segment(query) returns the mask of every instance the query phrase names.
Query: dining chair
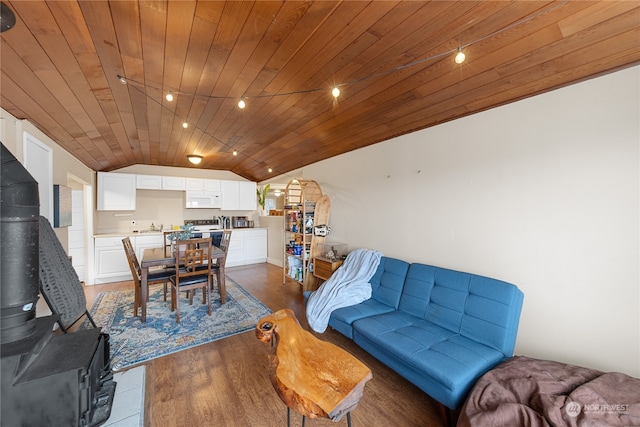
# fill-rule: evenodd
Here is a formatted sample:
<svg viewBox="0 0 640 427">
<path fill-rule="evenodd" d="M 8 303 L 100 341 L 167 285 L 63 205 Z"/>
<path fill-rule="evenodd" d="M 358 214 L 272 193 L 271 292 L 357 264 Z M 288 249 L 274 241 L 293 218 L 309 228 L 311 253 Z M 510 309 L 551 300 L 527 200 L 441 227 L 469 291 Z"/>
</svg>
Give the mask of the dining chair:
<svg viewBox="0 0 640 427">
<path fill-rule="evenodd" d="M 212 263 L 211 272 L 212 276 L 215 277 L 215 282 L 217 286 L 220 296 L 221 304 L 224 304 L 226 300 L 226 287 L 225 278 L 223 273 L 230 243 L 231 236 L 232 230 L 224 230 L 219 246 L 224 252 L 224 257 L 220 259 L 216 259 L 214 263 Z M 212 289 L 214 288 L 213 281 L 212 282 Z"/>
<path fill-rule="evenodd" d="M 138 309 L 141 305 L 141 292 L 142 270 L 134 249 L 129 237 L 125 237 L 122 241 L 131 272 L 133 277 L 134 287 L 134 317 L 138 317 Z M 175 274 L 175 268 L 160 268 L 156 270 L 149 271 L 147 278 L 147 284 L 149 285 L 162 283 L 164 286 L 163 300 L 166 301 L 167 293 L 167 284 L 171 276 Z"/>
<path fill-rule="evenodd" d="M 171 286 L 171 310 L 176 312 L 176 322 L 180 324 L 180 312 L 179 303 L 181 291 L 194 291 L 198 289 L 203 289 L 203 303 L 208 304 L 208 315 L 211 316 L 212 312 L 212 308 L 210 295 L 211 279 L 211 264 L 212 242 L 211 238 L 195 238 L 186 240 L 179 240 L 175 242 L 175 265 L 179 267 L 174 275 L 170 276 Z M 194 292 L 190 292 L 191 297 Z"/>
</svg>

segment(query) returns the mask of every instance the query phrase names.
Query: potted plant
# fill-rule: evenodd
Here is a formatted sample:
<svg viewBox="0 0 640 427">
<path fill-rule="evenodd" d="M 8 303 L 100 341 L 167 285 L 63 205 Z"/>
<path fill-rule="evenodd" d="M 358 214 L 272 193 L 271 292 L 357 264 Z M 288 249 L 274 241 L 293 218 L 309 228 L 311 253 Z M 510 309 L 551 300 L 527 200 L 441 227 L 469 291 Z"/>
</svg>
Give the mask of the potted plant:
<svg viewBox="0 0 640 427">
<path fill-rule="evenodd" d="M 270 189 L 270 184 L 266 184 L 260 191 L 259 187 L 256 191 L 257 193 L 257 200 L 259 205 L 260 205 L 262 212 L 263 215 L 266 215 L 265 208 L 267 195 Z"/>
<path fill-rule="evenodd" d="M 188 223 L 188 224 L 181 226 L 179 230 L 175 231 L 168 235 L 168 238 L 171 242 L 171 250 L 172 254 L 175 253 L 175 242 L 178 240 L 187 240 L 192 238 L 194 231 L 195 227 L 192 223 Z"/>
</svg>

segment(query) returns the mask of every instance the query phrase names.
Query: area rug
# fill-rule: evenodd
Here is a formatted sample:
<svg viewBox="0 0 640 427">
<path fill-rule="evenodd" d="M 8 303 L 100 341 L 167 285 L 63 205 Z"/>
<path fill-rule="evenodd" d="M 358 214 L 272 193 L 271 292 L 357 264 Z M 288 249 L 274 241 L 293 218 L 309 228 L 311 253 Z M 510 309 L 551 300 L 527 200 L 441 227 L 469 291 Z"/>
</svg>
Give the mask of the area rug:
<svg viewBox="0 0 640 427">
<path fill-rule="evenodd" d="M 163 285 L 151 285 L 149 299 L 147 306 L 146 322 L 142 323 L 139 317 L 133 317 L 134 290 L 101 292 L 97 297 L 90 311 L 91 315 L 98 326 L 102 327 L 103 331 L 110 334 L 110 344 L 113 370 L 118 371 L 143 362 L 254 329 L 257 322 L 263 317 L 271 313 L 268 308 L 239 285 L 227 277 L 226 282 L 226 304 L 220 304 L 220 297 L 216 291 L 212 291 L 212 316 L 207 316 L 207 305 L 202 303 L 202 295 L 199 291 L 190 306 L 185 292 L 181 292 L 180 308 L 181 316 L 181 323 L 177 325 L 175 311 L 171 312 L 170 294 L 163 302 Z"/>
</svg>

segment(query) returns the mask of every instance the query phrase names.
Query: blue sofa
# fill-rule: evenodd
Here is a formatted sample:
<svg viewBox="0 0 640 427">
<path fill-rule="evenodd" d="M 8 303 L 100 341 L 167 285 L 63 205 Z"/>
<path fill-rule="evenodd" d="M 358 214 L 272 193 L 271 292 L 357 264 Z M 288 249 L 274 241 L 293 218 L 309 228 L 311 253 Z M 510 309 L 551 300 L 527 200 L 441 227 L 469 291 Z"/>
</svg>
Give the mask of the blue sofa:
<svg viewBox="0 0 640 427">
<path fill-rule="evenodd" d="M 394 258 L 383 257 L 371 281 L 372 297 L 362 303 L 334 310 L 331 315 L 329 325 L 354 341 L 361 347 L 442 404 L 453 410 L 459 408 L 477 379 L 490 369 L 513 355 L 523 298 L 523 294 L 515 285 L 482 276 L 416 263 L 411 264 Z"/>
</svg>

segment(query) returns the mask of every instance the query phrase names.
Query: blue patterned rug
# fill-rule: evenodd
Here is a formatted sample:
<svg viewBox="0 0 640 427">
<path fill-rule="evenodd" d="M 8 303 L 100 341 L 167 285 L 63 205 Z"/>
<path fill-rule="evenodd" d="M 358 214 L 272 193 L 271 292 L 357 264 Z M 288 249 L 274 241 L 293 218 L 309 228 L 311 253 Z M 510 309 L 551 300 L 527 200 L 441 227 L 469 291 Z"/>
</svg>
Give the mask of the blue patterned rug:
<svg viewBox="0 0 640 427">
<path fill-rule="evenodd" d="M 163 301 L 163 285 L 151 285 L 149 300 L 147 304 L 147 318 L 145 323 L 141 322 L 139 317 L 133 317 L 134 290 L 101 292 L 89 311 L 98 326 L 102 327 L 104 332 L 109 333 L 113 370 L 118 371 L 143 362 L 254 329 L 257 322 L 263 317 L 271 313 L 267 307 L 232 280 L 227 277 L 226 282 L 227 295 L 225 304 L 221 306 L 219 295 L 216 291 L 212 291 L 212 316 L 207 316 L 207 305 L 202 303 L 202 293 L 198 292 L 191 306 L 183 291 L 180 299 L 181 323 L 177 324 L 175 318 L 175 311 L 171 312 L 170 294 L 167 295 L 167 302 Z"/>
</svg>

